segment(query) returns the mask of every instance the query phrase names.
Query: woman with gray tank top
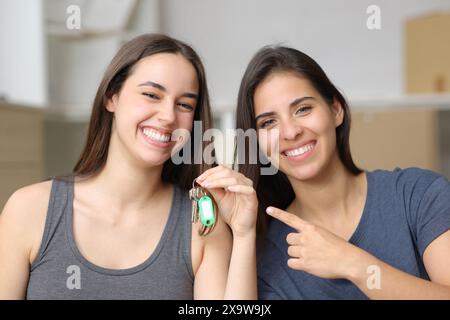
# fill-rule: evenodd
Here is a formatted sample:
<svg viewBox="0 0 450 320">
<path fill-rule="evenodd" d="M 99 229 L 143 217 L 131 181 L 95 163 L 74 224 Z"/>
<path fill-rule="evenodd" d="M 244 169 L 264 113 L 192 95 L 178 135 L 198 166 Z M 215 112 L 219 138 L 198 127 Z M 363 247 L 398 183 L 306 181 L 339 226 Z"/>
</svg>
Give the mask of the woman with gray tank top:
<svg viewBox="0 0 450 320">
<path fill-rule="evenodd" d="M 196 141 L 202 141 L 202 134 L 211 127 L 211 117 L 205 73 L 200 59 L 190 46 L 164 35 L 148 34 L 137 37 L 125 44 L 115 56 L 106 71 L 95 98 L 85 147 L 72 175 L 53 179 L 19 189 L 9 199 L 0 217 L 0 299 L 251 299 L 256 299 L 256 262 L 255 251 L 257 199 L 250 180 L 239 173 L 223 166 L 212 167 L 194 160 Z M 197 225 L 191 223 L 191 203 L 188 192 L 196 176 L 200 185 L 208 189 L 218 206 L 219 218 L 213 232 L 204 237 L 199 234 Z M 172 159 L 183 147 L 183 162 L 176 165 Z M 193 127 L 198 120 L 203 125 L 199 133 Z"/>
</svg>

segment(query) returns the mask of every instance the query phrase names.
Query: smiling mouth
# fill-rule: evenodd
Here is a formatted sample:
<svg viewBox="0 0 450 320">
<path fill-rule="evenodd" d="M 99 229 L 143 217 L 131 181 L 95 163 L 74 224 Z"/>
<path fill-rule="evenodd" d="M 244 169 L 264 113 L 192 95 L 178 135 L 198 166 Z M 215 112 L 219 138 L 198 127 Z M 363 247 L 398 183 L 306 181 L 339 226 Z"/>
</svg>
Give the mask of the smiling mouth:
<svg viewBox="0 0 450 320">
<path fill-rule="evenodd" d="M 294 149 L 290 149 L 282 152 L 283 155 L 287 157 L 297 157 L 307 153 L 308 152 L 314 149 L 315 145 L 316 145 L 316 141 L 313 141 L 309 143 L 300 147 Z"/>
<path fill-rule="evenodd" d="M 142 133 L 148 138 L 153 141 L 161 143 L 168 143 L 171 141 L 171 137 L 172 137 L 171 133 L 164 133 L 160 131 L 156 130 L 152 128 L 144 127 L 146 128 L 141 128 Z"/>
</svg>

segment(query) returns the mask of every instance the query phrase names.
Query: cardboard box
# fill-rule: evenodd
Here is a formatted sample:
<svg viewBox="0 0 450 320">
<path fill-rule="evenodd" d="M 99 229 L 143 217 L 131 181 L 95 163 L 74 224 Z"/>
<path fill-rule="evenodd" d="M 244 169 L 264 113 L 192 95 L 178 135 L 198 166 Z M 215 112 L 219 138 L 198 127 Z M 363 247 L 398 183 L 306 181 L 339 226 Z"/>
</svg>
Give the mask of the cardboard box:
<svg viewBox="0 0 450 320">
<path fill-rule="evenodd" d="M 406 92 L 411 93 L 433 93 L 450 92 L 450 12 L 429 15 L 408 20 L 405 26 L 405 78 Z"/>
</svg>

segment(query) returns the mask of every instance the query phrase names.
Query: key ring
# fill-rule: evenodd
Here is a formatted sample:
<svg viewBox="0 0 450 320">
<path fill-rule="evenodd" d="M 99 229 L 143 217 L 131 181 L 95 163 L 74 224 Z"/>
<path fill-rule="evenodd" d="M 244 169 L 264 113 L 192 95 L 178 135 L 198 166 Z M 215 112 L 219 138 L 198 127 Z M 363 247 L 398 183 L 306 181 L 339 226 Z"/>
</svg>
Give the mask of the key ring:
<svg viewBox="0 0 450 320">
<path fill-rule="evenodd" d="M 209 191 L 204 188 L 194 179 L 191 190 L 189 192 L 189 196 L 192 201 L 192 213 L 191 222 L 194 223 L 201 222 L 201 226 L 199 229 L 199 235 L 204 236 L 212 232 L 217 222 L 217 205 Z"/>
</svg>

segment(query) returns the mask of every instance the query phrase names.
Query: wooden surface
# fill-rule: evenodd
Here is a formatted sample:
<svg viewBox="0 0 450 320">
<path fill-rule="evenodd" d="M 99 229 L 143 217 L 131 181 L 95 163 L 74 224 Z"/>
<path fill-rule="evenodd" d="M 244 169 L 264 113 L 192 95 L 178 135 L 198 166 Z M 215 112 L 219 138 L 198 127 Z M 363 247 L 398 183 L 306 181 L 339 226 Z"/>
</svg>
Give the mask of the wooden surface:
<svg viewBox="0 0 450 320">
<path fill-rule="evenodd" d="M 378 168 L 393 170 L 396 167 L 419 167 L 441 172 L 440 158 L 438 110 L 425 109 L 405 109 L 393 111 L 381 111 L 374 109 L 352 111 L 352 125 L 350 141 L 352 154 L 356 164 L 363 168 L 372 170 Z"/>
<path fill-rule="evenodd" d="M 38 109 L 0 104 L 0 207 L 2 208 L 11 194 L 17 189 L 23 186 L 40 181 L 43 177 L 43 116 L 42 111 Z"/>
</svg>

